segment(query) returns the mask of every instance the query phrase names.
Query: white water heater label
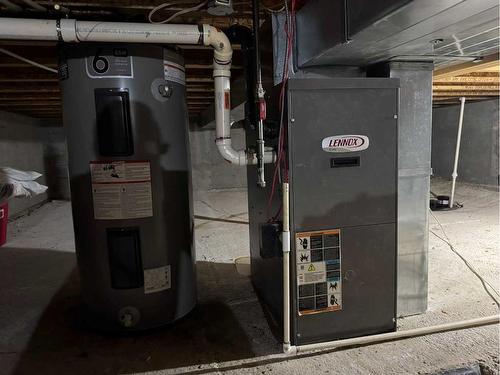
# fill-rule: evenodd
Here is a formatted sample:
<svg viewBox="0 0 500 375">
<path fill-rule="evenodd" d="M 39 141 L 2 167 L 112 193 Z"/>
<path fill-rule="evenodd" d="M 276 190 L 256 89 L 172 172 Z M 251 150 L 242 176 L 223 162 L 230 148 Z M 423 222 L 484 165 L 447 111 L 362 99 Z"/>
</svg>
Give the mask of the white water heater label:
<svg viewBox="0 0 500 375">
<path fill-rule="evenodd" d="M 90 164 L 94 214 L 94 218 L 102 220 L 131 219 L 149 217 L 153 216 L 150 165 L 149 161 L 130 161 L 92 161 Z"/>
<path fill-rule="evenodd" d="M 151 269 L 144 269 L 144 293 L 147 294 L 163 291 L 171 288 L 171 278 L 170 265 L 165 266 Z"/>
<path fill-rule="evenodd" d="M 296 233 L 296 241 L 295 245 L 296 263 L 298 306 L 299 315 L 303 315 L 342 310 L 341 252 L 341 246 L 340 229 Z"/>
<path fill-rule="evenodd" d="M 164 78 L 166 81 L 170 81 L 178 83 L 182 85 L 186 84 L 185 72 L 185 68 L 182 65 L 166 60 L 163 61 L 164 69 Z"/>
</svg>

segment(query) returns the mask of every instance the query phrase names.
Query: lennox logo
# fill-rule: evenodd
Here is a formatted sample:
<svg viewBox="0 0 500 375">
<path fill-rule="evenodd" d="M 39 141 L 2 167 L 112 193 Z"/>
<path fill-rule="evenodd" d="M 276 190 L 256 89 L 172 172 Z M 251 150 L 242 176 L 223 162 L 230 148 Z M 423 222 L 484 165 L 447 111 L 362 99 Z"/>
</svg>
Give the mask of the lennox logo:
<svg viewBox="0 0 500 375">
<path fill-rule="evenodd" d="M 359 135 L 341 135 L 337 136 L 333 136 L 322 139 L 322 147 L 324 151 L 329 152 L 352 152 L 366 150 L 369 146 L 369 139 L 367 136 Z"/>
</svg>

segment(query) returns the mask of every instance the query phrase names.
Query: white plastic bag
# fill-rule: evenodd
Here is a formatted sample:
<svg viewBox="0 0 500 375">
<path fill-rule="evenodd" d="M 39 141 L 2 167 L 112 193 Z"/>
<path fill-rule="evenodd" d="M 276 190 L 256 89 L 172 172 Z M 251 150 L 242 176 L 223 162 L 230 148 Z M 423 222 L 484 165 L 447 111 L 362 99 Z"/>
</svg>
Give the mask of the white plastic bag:
<svg viewBox="0 0 500 375">
<path fill-rule="evenodd" d="M 24 171 L 18 170 L 8 167 L 0 167 L 0 201 L 14 197 L 29 198 L 43 193 L 47 190 L 47 186 L 38 183 L 34 181 L 43 175 L 34 171 Z"/>
</svg>

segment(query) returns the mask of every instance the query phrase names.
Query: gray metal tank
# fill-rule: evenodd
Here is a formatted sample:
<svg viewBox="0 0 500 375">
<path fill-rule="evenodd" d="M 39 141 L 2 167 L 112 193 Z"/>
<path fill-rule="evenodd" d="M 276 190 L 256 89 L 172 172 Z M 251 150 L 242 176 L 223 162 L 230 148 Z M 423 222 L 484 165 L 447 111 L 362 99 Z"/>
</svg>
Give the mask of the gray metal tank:
<svg viewBox="0 0 500 375">
<path fill-rule="evenodd" d="M 148 329 L 166 324 L 182 317 L 192 310 L 196 303 L 196 285 L 191 177 L 188 141 L 188 124 L 184 68 L 181 56 L 160 46 L 148 45 L 116 45 L 84 44 L 62 47 L 60 51 L 60 74 L 63 102 L 63 118 L 67 136 L 73 217 L 78 264 L 87 320 L 98 328 L 117 331 Z"/>
</svg>

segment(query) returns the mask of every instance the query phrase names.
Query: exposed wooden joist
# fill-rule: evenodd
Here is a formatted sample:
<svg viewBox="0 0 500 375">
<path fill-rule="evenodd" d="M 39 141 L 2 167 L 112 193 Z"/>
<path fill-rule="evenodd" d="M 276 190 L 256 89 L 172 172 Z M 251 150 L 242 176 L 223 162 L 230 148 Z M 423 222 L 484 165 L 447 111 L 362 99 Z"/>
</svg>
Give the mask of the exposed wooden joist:
<svg viewBox="0 0 500 375">
<path fill-rule="evenodd" d="M 497 82 L 497 84 L 487 85 L 475 85 L 471 84 L 453 85 L 446 85 L 434 84 L 432 88 L 436 91 L 475 91 L 473 92 L 480 91 L 499 91 L 500 87 Z"/>
<path fill-rule="evenodd" d="M 433 91 L 433 95 L 435 96 L 448 97 L 446 96 L 453 97 L 462 97 L 481 96 L 496 96 L 500 95 L 498 91 L 481 91 L 477 92 L 471 91 Z"/>
<path fill-rule="evenodd" d="M 60 100 L 54 101 L 48 101 L 45 100 L 41 101 L 31 101 L 9 102 L 4 102 L 0 101 L 0 107 L 61 107 L 62 104 L 61 104 Z"/>
<path fill-rule="evenodd" d="M 462 75 L 470 73 L 476 72 L 482 68 L 486 69 L 490 67 L 498 66 L 499 54 L 495 54 L 484 57 L 481 61 L 475 62 L 469 62 L 451 66 L 446 68 L 440 69 L 435 71 L 433 75 L 435 80 L 440 80 L 446 78 Z"/>
<path fill-rule="evenodd" d="M 25 89 L 12 87 L 10 88 L 1 88 L 0 86 L 0 94 L 21 94 L 23 93 L 36 94 L 59 93 L 61 89 L 57 88 L 29 88 Z"/>
</svg>

